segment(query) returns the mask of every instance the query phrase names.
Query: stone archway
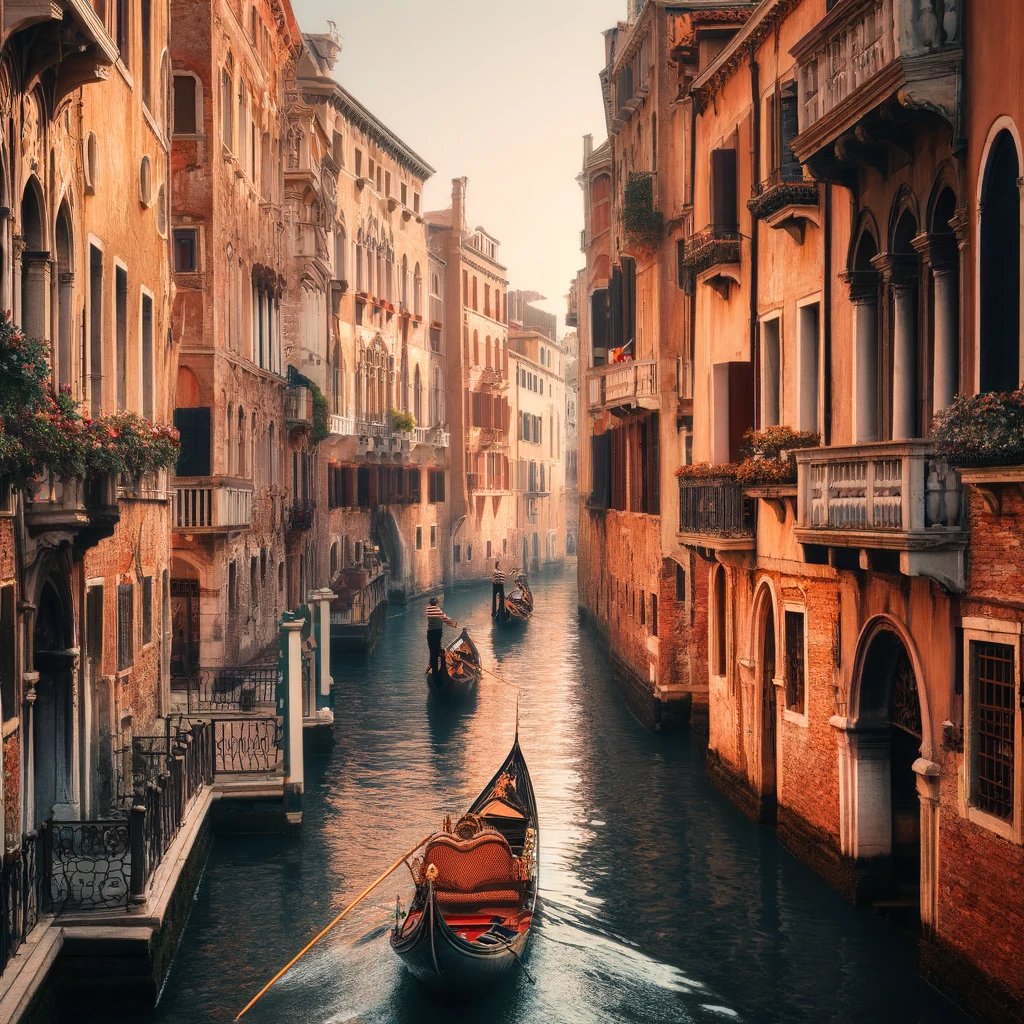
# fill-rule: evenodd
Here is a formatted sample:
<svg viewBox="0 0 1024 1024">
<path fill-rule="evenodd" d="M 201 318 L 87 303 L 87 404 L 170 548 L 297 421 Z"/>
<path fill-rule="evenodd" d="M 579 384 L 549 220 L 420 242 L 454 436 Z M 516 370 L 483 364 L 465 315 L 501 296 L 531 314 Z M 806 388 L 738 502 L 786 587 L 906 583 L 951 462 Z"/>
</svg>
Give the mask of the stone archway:
<svg viewBox="0 0 1024 1024">
<path fill-rule="evenodd" d="M 776 696 L 777 652 L 774 602 L 770 587 L 764 584 L 757 595 L 755 618 L 756 681 L 760 716 L 759 742 L 760 753 L 759 760 L 761 820 L 768 824 L 774 822 L 777 814 L 778 788 L 778 756 L 777 752 L 778 714 Z"/>
<path fill-rule="evenodd" d="M 401 534 L 393 512 L 387 511 L 376 515 L 372 534 L 374 542 L 380 547 L 382 558 L 388 562 L 390 567 L 389 596 L 401 599 L 405 597 L 404 562 L 404 548 Z"/>
<path fill-rule="evenodd" d="M 841 832 L 843 851 L 857 861 L 858 896 L 908 915 L 930 920 L 929 908 L 934 902 L 934 872 L 929 868 L 937 847 L 937 816 L 931 786 L 934 766 L 925 757 L 930 753 L 927 720 L 913 649 L 897 624 L 880 618 L 864 630 L 858 648 L 851 699 L 851 717 L 833 719 L 833 725 L 840 730 Z"/>
</svg>

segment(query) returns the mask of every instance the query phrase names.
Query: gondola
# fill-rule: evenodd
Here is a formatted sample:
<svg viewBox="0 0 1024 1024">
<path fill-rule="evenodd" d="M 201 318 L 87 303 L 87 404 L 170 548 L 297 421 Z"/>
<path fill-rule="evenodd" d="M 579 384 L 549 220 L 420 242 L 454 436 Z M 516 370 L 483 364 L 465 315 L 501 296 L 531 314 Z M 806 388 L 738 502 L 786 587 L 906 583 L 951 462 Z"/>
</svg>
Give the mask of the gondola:
<svg viewBox="0 0 1024 1024">
<path fill-rule="evenodd" d="M 504 615 L 499 617 L 499 623 L 504 624 L 520 624 L 526 622 L 532 617 L 534 606 L 534 600 L 532 592 L 529 587 L 525 573 L 520 572 L 513 576 L 514 589 L 504 600 Z"/>
<path fill-rule="evenodd" d="M 537 812 L 532 783 L 516 734 L 515 742 L 504 763 L 467 812 L 453 827 L 450 820 L 426 842 L 422 857 L 412 864 L 417 890 L 405 919 L 398 915 L 390 943 L 416 979 L 438 994 L 451 999 L 466 999 L 495 984 L 507 971 L 521 969 L 537 900 L 539 843 Z"/>
<path fill-rule="evenodd" d="M 428 686 L 433 690 L 451 696 L 463 696 L 472 692 L 482 677 L 481 660 L 478 650 L 464 628 L 460 635 L 443 649 L 439 672 L 436 679 L 429 665 L 425 674 Z"/>
</svg>

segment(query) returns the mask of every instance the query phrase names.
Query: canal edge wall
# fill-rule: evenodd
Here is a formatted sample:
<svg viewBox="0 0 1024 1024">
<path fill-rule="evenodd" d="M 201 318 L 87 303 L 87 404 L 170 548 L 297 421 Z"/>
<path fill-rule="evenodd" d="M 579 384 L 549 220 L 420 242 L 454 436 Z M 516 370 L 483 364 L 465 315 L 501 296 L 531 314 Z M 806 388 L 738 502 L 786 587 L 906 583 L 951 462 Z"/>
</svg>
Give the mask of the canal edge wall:
<svg viewBox="0 0 1024 1024">
<path fill-rule="evenodd" d="M 194 896 L 206 865 L 215 833 L 288 833 L 279 783 L 274 794 L 267 785 L 236 784 L 224 792 L 219 785 L 206 788 L 159 865 L 146 904 L 128 911 L 84 912 L 43 916 L 0 978 L 0 1024 L 52 1024 L 59 1012 L 87 1002 L 96 1009 L 119 1007 L 142 1011 L 154 1008 L 185 929 Z"/>
</svg>

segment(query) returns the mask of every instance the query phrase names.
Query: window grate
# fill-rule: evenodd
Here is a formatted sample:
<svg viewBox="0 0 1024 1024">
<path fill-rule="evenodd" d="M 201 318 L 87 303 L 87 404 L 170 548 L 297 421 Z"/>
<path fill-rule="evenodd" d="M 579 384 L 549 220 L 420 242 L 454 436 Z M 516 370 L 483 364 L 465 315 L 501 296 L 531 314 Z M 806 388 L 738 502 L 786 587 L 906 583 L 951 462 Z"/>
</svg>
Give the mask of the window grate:
<svg viewBox="0 0 1024 1024">
<path fill-rule="evenodd" d="M 802 714 L 805 710 L 804 634 L 805 626 L 804 613 L 786 610 L 785 617 L 786 660 L 786 703 L 789 710 Z"/>
<path fill-rule="evenodd" d="M 124 670 L 132 667 L 134 663 L 134 647 L 133 586 L 129 584 L 118 585 L 117 594 L 118 618 L 117 644 L 118 670 Z"/>
<path fill-rule="evenodd" d="M 977 726 L 976 803 L 979 809 L 1005 820 L 1011 819 L 1013 810 L 1014 742 L 1015 715 L 1014 698 L 1014 648 L 1008 645 L 977 642 L 972 644 L 977 691 L 976 720 Z"/>
</svg>

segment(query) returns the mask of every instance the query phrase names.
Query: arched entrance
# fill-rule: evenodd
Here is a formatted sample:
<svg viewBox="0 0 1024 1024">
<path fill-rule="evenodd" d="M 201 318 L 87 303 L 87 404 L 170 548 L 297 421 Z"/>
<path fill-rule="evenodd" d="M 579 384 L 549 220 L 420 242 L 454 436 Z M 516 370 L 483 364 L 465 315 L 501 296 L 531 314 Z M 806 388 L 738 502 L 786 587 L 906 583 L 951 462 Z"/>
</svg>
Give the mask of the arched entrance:
<svg viewBox="0 0 1024 1024">
<path fill-rule="evenodd" d="M 772 822 L 776 819 L 777 809 L 777 715 L 775 678 L 776 674 L 776 646 L 774 609 L 770 592 L 765 587 L 759 613 L 760 656 L 759 661 L 759 675 L 761 710 L 760 751 L 761 805 L 762 821 Z"/>
<path fill-rule="evenodd" d="M 35 687 L 35 700 L 32 709 L 33 773 L 33 825 L 52 818 L 68 820 L 77 817 L 74 788 L 74 748 L 73 683 L 75 660 L 70 596 L 59 578 L 52 574 L 43 585 L 38 603 L 33 640 L 33 661 L 39 677 Z"/>
<path fill-rule="evenodd" d="M 201 662 L 200 625 L 200 586 L 198 573 L 191 565 L 176 557 L 172 563 L 172 573 L 170 582 L 172 647 L 170 668 L 172 688 L 187 689 L 191 678 L 197 678 Z"/>
<path fill-rule="evenodd" d="M 882 855 L 888 861 L 872 889 L 890 905 L 909 911 L 920 905 L 921 841 L 921 811 L 914 764 L 920 756 L 923 735 L 922 716 L 916 676 L 907 650 L 897 633 L 885 628 L 876 631 L 868 646 L 860 674 L 857 727 L 861 739 L 857 749 L 858 803 L 858 827 L 874 855 Z"/>
<path fill-rule="evenodd" d="M 390 567 L 389 596 L 401 598 L 405 595 L 403 544 L 398 525 L 393 513 L 389 511 L 376 515 L 372 536 L 374 543 L 379 546 L 382 558 L 388 562 Z"/>
</svg>

